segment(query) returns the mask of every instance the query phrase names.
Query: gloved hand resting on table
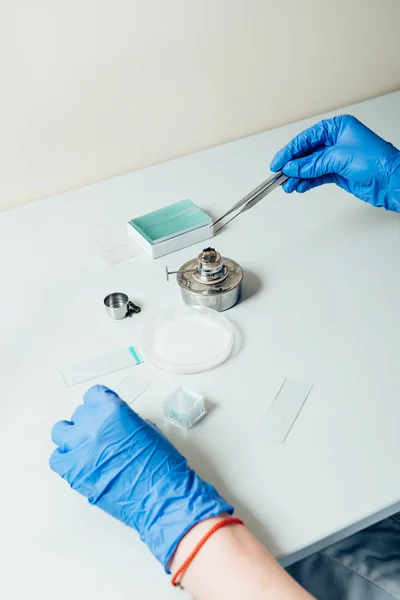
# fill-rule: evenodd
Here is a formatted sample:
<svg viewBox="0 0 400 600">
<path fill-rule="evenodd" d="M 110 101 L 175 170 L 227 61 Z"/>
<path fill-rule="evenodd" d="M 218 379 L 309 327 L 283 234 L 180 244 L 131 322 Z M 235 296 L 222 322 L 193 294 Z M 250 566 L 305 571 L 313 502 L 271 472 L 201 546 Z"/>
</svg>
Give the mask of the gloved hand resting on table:
<svg viewBox="0 0 400 600">
<path fill-rule="evenodd" d="M 67 480 L 71 487 L 86 497 L 90 502 L 138 531 L 142 539 L 168 571 L 168 564 L 180 540 L 191 527 L 201 521 L 227 512 L 232 514 L 233 508 L 217 492 L 214 487 L 200 479 L 189 467 L 185 459 L 156 427 L 145 421 L 111 390 L 103 386 L 94 386 L 86 392 L 83 404 L 76 409 L 70 421 L 61 421 L 55 424 L 52 430 L 52 439 L 58 446 L 50 458 L 50 467 Z"/>
<path fill-rule="evenodd" d="M 282 170 L 289 178 L 282 186 L 287 193 L 295 191 L 302 193 L 325 183 L 335 183 L 360 199 L 377 207 L 383 207 L 389 210 L 400 212 L 400 152 L 391 144 L 385 141 L 351 115 L 344 115 L 322 121 L 303 131 L 276 154 L 271 163 L 271 171 Z"/>
</svg>

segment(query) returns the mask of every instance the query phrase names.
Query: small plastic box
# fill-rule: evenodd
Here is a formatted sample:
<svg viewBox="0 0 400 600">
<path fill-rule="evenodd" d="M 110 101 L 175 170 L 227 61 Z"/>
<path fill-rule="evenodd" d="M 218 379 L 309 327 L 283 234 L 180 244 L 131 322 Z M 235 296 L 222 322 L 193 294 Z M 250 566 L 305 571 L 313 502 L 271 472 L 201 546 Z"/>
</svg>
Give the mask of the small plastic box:
<svg viewBox="0 0 400 600">
<path fill-rule="evenodd" d="M 133 219 L 127 223 L 128 233 L 145 252 L 155 259 L 189 246 L 206 240 L 213 237 L 212 219 L 190 200 L 186 199 Z"/>
<path fill-rule="evenodd" d="M 164 402 L 164 417 L 170 422 L 184 430 L 187 430 L 194 426 L 197 422 L 205 416 L 206 412 L 204 398 L 205 397 L 182 386 L 174 391 Z"/>
</svg>

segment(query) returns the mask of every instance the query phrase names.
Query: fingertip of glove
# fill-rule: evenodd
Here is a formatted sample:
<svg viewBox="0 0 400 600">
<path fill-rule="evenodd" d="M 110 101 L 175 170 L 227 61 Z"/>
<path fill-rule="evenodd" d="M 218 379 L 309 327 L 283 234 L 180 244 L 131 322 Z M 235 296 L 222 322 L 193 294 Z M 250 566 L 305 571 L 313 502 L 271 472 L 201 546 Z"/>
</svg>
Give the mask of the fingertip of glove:
<svg viewBox="0 0 400 600">
<path fill-rule="evenodd" d="M 108 387 L 104 385 L 100 384 L 96 384 L 96 385 L 91 386 L 87 391 L 86 393 L 95 392 L 100 392 L 98 393 L 105 392 L 109 392 L 116 393 Z"/>
<path fill-rule="evenodd" d="M 59 446 L 60 444 L 61 439 L 66 429 L 72 426 L 72 423 L 69 421 L 63 420 L 55 423 L 52 428 L 51 431 L 50 435 L 53 442 L 55 444 Z"/>
<path fill-rule="evenodd" d="M 298 166 L 295 161 L 292 160 L 288 162 L 283 166 L 283 173 L 289 177 L 298 177 Z"/>
<path fill-rule="evenodd" d="M 57 473 L 59 473 L 58 467 L 59 465 L 60 457 L 62 454 L 59 449 L 60 448 L 56 448 L 52 453 L 49 459 L 49 465 L 51 469 L 52 470 Z"/>
<path fill-rule="evenodd" d="M 112 396 L 116 398 L 119 398 L 118 394 L 114 391 L 106 386 L 98 384 L 88 389 L 85 393 L 83 399 L 85 403 L 95 402 L 100 400 L 105 399 L 109 396 Z"/>
<path fill-rule="evenodd" d="M 301 194 L 304 193 L 310 189 L 310 182 L 306 180 L 302 180 L 298 186 L 296 191 Z"/>
<path fill-rule="evenodd" d="M 285 192 L 289 194 L 292 193 L 297 190 L 297 188 L 299 184 L 299 179 L 292 177 L 291 176 L 288 180 L 283 183 L 282 187 Z"/>
<path fill-rule="evenodd" d="M 278 160 L 274 157 L 270 164 L 270 171 L 275 172 L 279 170 L 279 167 Z"/>
<path fill-rule="evenodd" d="M 270 169 L 272 172 L 276 172 L 282 169 L 282 168 L 285 163 L 285 152 L 286 148 L 283 148 L 277 152 L 271 161 L 270 165 Z"/>
</svg>

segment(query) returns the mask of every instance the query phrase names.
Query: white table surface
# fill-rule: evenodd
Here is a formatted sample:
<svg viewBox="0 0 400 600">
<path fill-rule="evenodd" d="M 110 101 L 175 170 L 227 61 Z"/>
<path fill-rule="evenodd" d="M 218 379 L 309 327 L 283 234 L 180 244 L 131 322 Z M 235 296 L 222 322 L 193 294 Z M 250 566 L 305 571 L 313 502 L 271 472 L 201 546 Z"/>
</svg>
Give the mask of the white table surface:
<svg viewBox="0 0 400 600">
<path fill-rule="evenodd" d="M 285 564 L 348 533 L 400 509 L 399 442 L 400 402 L 400 215 L 374 209 L 331 185 L 303 195 L 286 196 L 280 189 L 224 230 L 214 241 L 217 250 L 241 263 L 246 273 L 243 301 L 226 314 L 242 333 L 242 347 L 227 363 L 213 371 L 190 377 L 167 375 L 146 364 L 130 370 L 139 377 L 150 377 L 155 385 L 134 404 L 139 412 L 165 428 L 161 418 L 161 403 L 169 387 L 184 382 L 207 397 L 211 410 L 203 422 L 185 436 L 169 429 L 172 439 L 200 474 L 214 483 L 235 506 L 250 528 Z M 268 164 L 276 150 L 314 118 L 97 184 L 49 198 L 0 214 L 1 289 L 0 512 L 1 579 L 0 596 L 9 600 L 26 598 L 87 600 L 159 599 L 177 597 L 163 571 L 133 531 L 91 506 L 48 469 L 48 459 L 53 447 L 48 434 L 54 422 L 70 416 L 88 384 L 67 388 L 59 372 L 61 367 L 134 344 L 140 348 L 141 328 L 159 309 L 181 303 L 177 283 L 165 281 L 164 267 L 176 268 L 202 249 L 195 246 L 153 262 L 144 254 L 111 268 L 98 257 L 95 241 L 108 230 L 123 229 L 127 219 L 188 196 L 215 217 L 268 175 Z M 284 445 L 257 438 L 255 432 L 285 376 L 315 385 Z M 400 92 L 359 104 L 347 109 L 400 147 Z M 101 301 L 106 293 L 124 290 L 144 308 L 139 316 L 115 324 L 105 315 Z M 106 385 L 114 386 L 130 373 L 126 371 L 100 378 Z"/>
</svg>

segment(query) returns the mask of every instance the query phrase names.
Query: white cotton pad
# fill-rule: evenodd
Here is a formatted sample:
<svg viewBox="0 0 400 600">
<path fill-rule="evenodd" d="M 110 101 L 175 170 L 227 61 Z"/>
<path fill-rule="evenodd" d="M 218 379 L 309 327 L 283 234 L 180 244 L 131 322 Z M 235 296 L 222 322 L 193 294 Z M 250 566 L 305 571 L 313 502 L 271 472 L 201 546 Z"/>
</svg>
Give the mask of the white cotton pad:
<svg viewBox="0 0 400 600">
<path fill-rule="evenodd" d="M 234 334 L 232 326 L 228 319 L 212 309 L 197 307 L 185 306 L 167 310 L 158 314 L 154 320 L 149 323 L 144 332 L 142 342 L 143 349 L 149 360 L 159 368 L 177 373 L 196 373 L 208 370 L 221 364 L 228 358 L 231 352 L 234 340 Z"/>
</svg>

